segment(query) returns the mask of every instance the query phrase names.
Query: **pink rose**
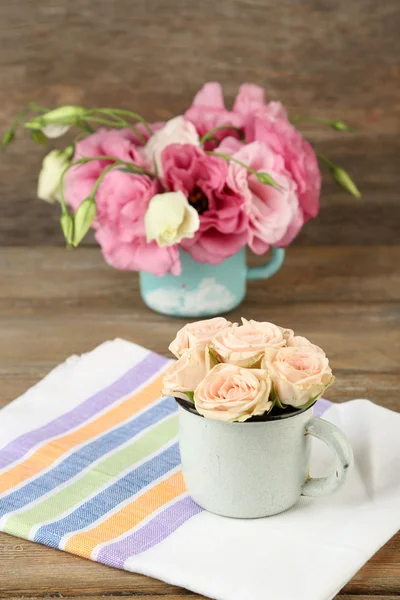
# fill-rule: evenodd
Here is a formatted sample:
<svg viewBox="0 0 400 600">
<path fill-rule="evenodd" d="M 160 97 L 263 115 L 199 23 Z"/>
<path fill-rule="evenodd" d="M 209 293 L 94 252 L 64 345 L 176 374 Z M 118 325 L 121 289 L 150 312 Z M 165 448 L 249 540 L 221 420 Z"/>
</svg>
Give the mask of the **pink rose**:
<svg viewBox="0 0 400 600">
<path fill-rule="evenodd" d="M 334 380 L 328 359 L 323 351 L 319 348 L 310 344 L 303 346 L 291 346 L 278 349 L 267 349 L 263 360 L 262 367 L 267 369 L 271 377 L 274 393 L 281 405 L 290 405 L 300 408 L 314 402 Z"/>
<path fill-rule="evenodd" d="M 235 365 L 219 364 L 212 369 L 199 384 L 194 393 L 194 400 L 197 411 L 206 418 L 222 421 L 244 421 L 255 415 L 261 415 L 272 408 L 272 403 L 269 399 L 271 388 L 271 383 L 267 370 L 257 369 L 245 369 Z"/>
<path fill-rule="evenodd" d="M 230 111 L 225 108 L 224 100 L 221 85 L 216 82 L 209 82 L 204 85 L 196 95 L 191 106 L 186 112 L 184 116 L 187 120 L 194 124 L 200 137 L 204 136 L 209 130 L 225 125 L 229 125 L 240 128 L 243 124 L 243 120 L 240 114 Z M 227 129 L 215 132 L 214 136 L 220 141 L 227 136 L 239 136 L 232 130 Z M 212 149 L 217 145 L 214 141 L 210 141 L 205 144 L 206 151 Z"/>
<path fill-rule="evenodd" d="M 200 216 L 200 227 L 193 238 L 182 240 L 182 248 L 191 254 L 195 261 L 218 264 L 228 257 L 233 255 L 247 244 L 248 234 L 248 219 L 243 209 L 244 198 L 239 194 L 231 190 L 226 184 L 228 169 L 226 162 L 220 158 L 206 155 L 204 152 L 192 145 L 185 145 L 173 144 L 164 149 L 162 156 L 163 169 L 165 174 L 165 183 L 168 189 L 172 191 L 180 190 L 187 196 L 190 204 L 196 208 Z"/>
<path fill-rule="evenodd" d="M 206 356 L 204 348 L 200 347 L 193 347 L 182 354 L 182 356 L 169 367 L 165 373 L 163 380 L 163 395 L 192 400 L 194 391 L 206 375 L 209 368 L 206 361 Z"/>
<path fill-rule="evenodd" d="M 249 219 L 249 246 L 255 253 L 260 254 L 266 253 L 271 245 L 282 245 L 283 240 L 286 244 L 289 235 L 292 230 L 297 232 L 303 222 L 300 216 L 298 198 L 296 192 L 296 184 L 285 169 L 282 157 L 272 151 L 267 144 L 256 141 L 243 147 L 232 156 L 256 171 L 265 172 L 272 176 L 281 189 L 277 189 L 259 182 L 255 175 L 233 161 L 229 162 L 228 177 L 228 186 L 245 199 L 244 209 Z"/>
<path fill-rule="evenodd" d="M 251 320 L 242 319 L 243 325 L 240 326 L 236 323 L 229 327 L 223 329 L 214 335 L 211 344 L 211 348 L 222 362 L 234 364 L 244 367 L 253 367 L 260 363 L 267 347 L 279 348 L 286 345 L 286 338 L 291 332 L 268 322 L 259 322 Z"/>
<path fill-rule="evenodd" d="M 319 209 L 319 200 L 321 185 L 321 176 L 316 155 L 309 143 L 304 139 L 296 128 L 290 123 L 286 117 L 266 115 L 257 110 L 252 118 L 248 120 L 246 128 L 246 140 L 251 141 L 258 141 L 266 143 L 272 151 L 283 159 L 284 167 L 296 185 L 295 190 L 299 200 L 299 216 L 281 245 L 287 245 L 297 234 L 305 222 L 317 216 Z"/>
<path fill-rule="evenodd" d="M 196 347 L 199 347 L 205 349 L 208 344 L 210 344 L 214 336 L 220 331 L 230 326 L 232 324 L 223 317 L 216 317 L 211 319 L 203 320 L 187 324 L 177 332 L 175 339 L 170 344 L 169 349 L 178 359 L 185 352 Z"/>
</svg>

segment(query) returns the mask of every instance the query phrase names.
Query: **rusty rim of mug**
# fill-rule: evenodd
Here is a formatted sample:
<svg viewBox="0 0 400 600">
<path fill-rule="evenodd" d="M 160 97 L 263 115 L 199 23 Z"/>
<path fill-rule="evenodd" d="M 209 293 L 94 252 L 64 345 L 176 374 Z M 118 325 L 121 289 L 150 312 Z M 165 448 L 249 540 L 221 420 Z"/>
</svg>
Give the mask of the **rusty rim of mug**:
<svg viewBox="0 0 400 600">
<path fill-rule="evenodd" d="M 307 411 L 313 407 L 318 400 L 315 400 L 313 403 L 306 407 L 298 409 L 291 407 L 284 408 L 274 407 L 269 413 L 252 417 L 242 423 L 265 422 L 276 421 L 293 417 Z M 176 402 L 185 410 L 201 418 L 205 418 L 196 409 L 194 405 L 190 401 L 175 397 Z"/>
</svg>

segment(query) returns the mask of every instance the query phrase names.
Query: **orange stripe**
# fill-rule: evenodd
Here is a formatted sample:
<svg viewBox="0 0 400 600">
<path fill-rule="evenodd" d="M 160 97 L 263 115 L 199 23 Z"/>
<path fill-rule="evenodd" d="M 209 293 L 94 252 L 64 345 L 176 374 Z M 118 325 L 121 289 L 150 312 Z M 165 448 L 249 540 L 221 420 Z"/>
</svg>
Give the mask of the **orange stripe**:
<svg viewBox="0 0 400 600">
<path fill-rule="evenodd" d="M 127 505 L 93 528 L 87 531 L 73 535 L 67 542 L 65 547 L 65 551 L 89 558 L 97 545 L 104 542 L 108 542 L 127 532 L 155 511 L 185 491 L 185 487 L 181 470 L 147 491 L 138 498 Z"/>
<path fill-rule="evenodd" d="M 148 385 L 93 421 L 82 427 L 68 434 L 48 442 L 23 462 L 0 475 L 0 493 L 6 491 L 52 465 L 58 459 L 64 454 L 75 446 L 87 441 L 121 423 L 161 396 L 163 373 Z"/>
</svg>

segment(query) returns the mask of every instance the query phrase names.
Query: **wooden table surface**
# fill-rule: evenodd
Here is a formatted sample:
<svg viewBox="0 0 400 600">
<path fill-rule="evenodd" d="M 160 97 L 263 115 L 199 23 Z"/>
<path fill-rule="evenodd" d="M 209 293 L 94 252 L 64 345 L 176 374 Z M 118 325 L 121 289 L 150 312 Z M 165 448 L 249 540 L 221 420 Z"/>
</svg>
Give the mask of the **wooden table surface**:
<svg viewBox="0 0 400 600">
<path fill-rule="evenodd" d="M 289 326 L 324 347 L 330 359 L 338 381 L 326 396 L 339 402 L 362 396 L 393 410 L 400 411 L 400 303 L 400 247 L 291 247 L 283 270 L 268 282 L 251 282 L 245 303 L 230 315 L 232 320 L 244 316 Z M 165 355 L 169 342 L 182 322 L 150 312 L 139 299 L 137 274 L 114 271 L 105 265 L 98 250 L 89 248 L 68 252 L 61 248 L 1 248 L 0 256 L 0 405 L 4 405 L 21 394 L 70 354 L 85 352 L 109 338 L 124 337 Z M 117 570 L 0 533 L 0 597 L 24 598 L 49 596 L 83 598 L 110 597 L 139 597 L 143 600 L 195 598 L 192 593 L 145 577 Z M 400 595 L 400 534 L 377 553 L 339 594 L 340 599 L 366 600 L 372 596 L 377 600 L 392 600 Z"/>
</svg>

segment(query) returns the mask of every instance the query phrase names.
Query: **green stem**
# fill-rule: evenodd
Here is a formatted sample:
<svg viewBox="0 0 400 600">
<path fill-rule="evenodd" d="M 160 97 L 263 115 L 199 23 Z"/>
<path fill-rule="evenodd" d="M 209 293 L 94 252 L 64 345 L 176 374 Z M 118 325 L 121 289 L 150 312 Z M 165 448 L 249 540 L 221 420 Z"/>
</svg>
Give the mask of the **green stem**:
<svg viewBox="0 0 400 600">
<path fill-rule="evenodd" d="M 304 116 L 300 115 L 296 115 L 294 116 L 289 119 L 292 124 L 303 121 L 308 122 L 317 122 L 326 124 L 330 125 L 331 121 L 328 119 L 318 117 Z"/>
<path fill-rule="evenodd" d="M 50 111 L 51 110 L 47 108 L 39 105 L 35 102 L 31 101 L 28 106 L 30 110 L 38 112 L 46 113 Z"/>
<path fill-rule="evenodd" d="M 282 187 L 274 181 L 274 179 L 268 174 L 264 174 L 252 168 L 241 161 L 231 156 L 226 154 L 213 151 L 207 151 L 206 153 L 220 157 L 227 162 L 233 161 L 238 164 L 244 168 L 249 172 L 254 175 L 255 175 L 258 180 L 266 185 L 268 185 L 282 191 Z M 268 176 L 270 181 L 266 182 L 267 181 L 261 181 L 261 175 Z"/>
<path fill-rule="evenodd" d="M 324 155 L 318 152 L 316 152 L 316 154 L 319 160 L 323 163 L 331 170 L 336 168 L 335 164 L 331 161 Z"/>
<path fill-rule="evenodd" d="M 102 124 L 113 127 L 115 128 L 118 123 L 114 120 L 115 121 L 107 120 L 102 118 L 91 116 L 87 116 L 85 115 L 82 120 Z"/>
<path fill-rule="evenodd" d="M 321 123 L 328 126 L 336 131 L 345 132 L 352 132 L 355 130 L 349 126 L 344 122 L 340 120 L 330 120 L 325 118 L 297 115 L 290 118 L 290 122 L 293 124 L 303 121 Z"/>
<path fill-rule="evenodd" d="M 243 167 L 249 172 L 255 175 L 257 175 L 258 172 L 254 169 L 247 165 L 241 161 L 229 155 L 212 151 L 206 153 L 211 154 L 218 156 L 222 158 L 227 162 L 232 161 L 238 164 Z"/>
<path fill-rule="evenodd" d="M 93 109 L 87 113 L 88 116 L 83 117 L 85 121 L 90 121 L 99 123 L 114 127 L 114 128 L 118 126 L 131 129 L 136 135 L 143 145 L 147 144 L 146 143 L 146 139 L 135 126 L 123 119 L 117 115 L 110 115 L 114 120 L 112 121 L 89 115 L 95 114 L 104 114 L 108 115 L 110 113 L 106 113 L 101 109 Z"/>
<path fill-rule="evenodd" d="M 144 167 L 135 163 L 121 160 L 115 157 L 107 155 L 101 155 L 96 157 L 80 159 L 85 162 L 89 162 L 97 160 L 109 160 L 115 162 L 115 164 L 120 165 L 127 166 L 125 167 L 133 172 L 133 168 L 136 173 L 145 174 L 155 179 L 156 175 Z"/>
<path fill-rule="evenodd" d="M 221 125 L 223 126 L 218 126 L 211 129 L 204 134 L 200 140 L 200 144 L 203 145 L 205 141 L 211 140 L 213 136 L 213 133 L 223 130 L 232 130 L 240 134 L 241 140 L 244 140 L 244 137 L 243 132 L 241 128 L 230 125 Z"/>
<path fill-rule="evenodd" d="M 90 196 L 94 202 L 95 200 L 95 194 L 96 194 L 99 187 L 106 174 L 118 165 L 116 163 L 111 165 L 107 166 L 97 179 L 90 195 Z"/>
<path fill-rule="evenodd" d="M 145 145 L 146 143 L 146 139 L 140 131 L 133 125 L 127 121 L 116 114 L 114 114 L 110 113 L 113 118 L 119 122 L 122 126 L 133 130 L 133 131 L 136 135 L 142 144 Z M 102 109 L 95 109 L 95 112 L 108 115 L 109 113 L 110 112 L 106 112 Z"/>
<path fill-rule="evenodd" d="M 24 108 L 26 109 L 23 109 L 18 112 L 16 117 L 12 123 L 10 129 L 15 130 L 18 126 L 20 123 L 22 119 L 30 110 L 29 108 Z"/>
<path fill-rule="evenodd" d="M 139 165 L 118 159 L 116 157 L 108 155 L 101 155 L 94 157 L 85 157 L 77 160 L 68 165 L 63 171 L 60 178 L 59 188 L 60 192 L 60 200 L 62 211 L 63 213 L 68 212 L 68 210 L 64 195 L 64 179 L 67 171 L 73 167 L 95 161 L 104 160 L 108 160 L 113 161 L 113 164 L 106 167 L 100 177 L 111 169 L 109 167 L 113 168 L 119 165 L 123 165 L 133 173 L 140 173 L 148 175 L 150 177 L 155 177 L 154 173 Z"/>
<path fill-rule="evenodd" d="M 119 114 L 128 116 L 137 121 L 141 122 L 144 126 L 148 132 L 150 136 L 154 134 L 148 122 L 142 117 L 138 114 L 127 110 L 121 109 L 117 109 L 101 108 L 96 110 L 102 112 L 105 114 Z"/>
</svg>

